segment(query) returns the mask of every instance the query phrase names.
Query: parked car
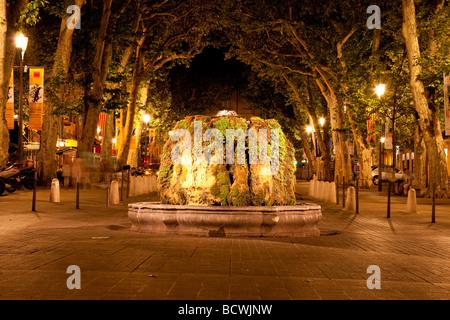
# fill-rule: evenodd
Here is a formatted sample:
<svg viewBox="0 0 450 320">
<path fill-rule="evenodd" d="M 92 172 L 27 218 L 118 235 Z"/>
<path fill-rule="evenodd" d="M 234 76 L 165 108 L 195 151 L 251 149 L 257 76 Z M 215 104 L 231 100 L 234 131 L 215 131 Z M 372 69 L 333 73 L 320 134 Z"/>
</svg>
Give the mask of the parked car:
<svg viewBox="0 0 450 320">
<path fill-rule="evenodd" d="M 386 181 L 390 178 L 392 177 L 392 167 L 383 167 L 382 176 L 382 181 Z M 376 165 L 372 166 L 372 174 L 373 184 L 378 185 L 379 181 L 378 167 L 379 166 Z M 402 170 L 398 168 L 395 168 L 395 181 L 403 181 L 404 179 L 404 174 Z"/>
</svg>

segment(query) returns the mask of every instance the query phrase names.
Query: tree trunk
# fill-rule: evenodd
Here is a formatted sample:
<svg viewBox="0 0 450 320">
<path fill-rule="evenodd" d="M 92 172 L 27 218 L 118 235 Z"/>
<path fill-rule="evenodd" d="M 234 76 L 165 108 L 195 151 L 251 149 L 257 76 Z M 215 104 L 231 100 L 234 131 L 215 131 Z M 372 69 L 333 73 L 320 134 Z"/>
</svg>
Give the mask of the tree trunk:
<svg viewBox="0 0 450 320">
<path fill-rule="evenodd" d="M 16 25 L 20 14 L 24 10 L 29 0 L 20 0 L 12 2 L 7 5 L 5 0 L 2 1 L 0 1 L 0 166 L 5 166 L 9 158 L 9 132 L 5 116 L 9 83 L 16 50 L 15 43 Z"/>
<path fill-rule="evenodd" d="M 138 92 L 142 79 L 141 72 L 143 56 L 142 57 L 141 47 L 145 39 L 145 34 L 139 41 L 135 51 L 134 66 L 133 70 L 131 87 L 129 95 L 129 100 L 126 113 L 126 119 L 122 121 L 123 123 L 122 139 L 119 150 L 118 155 L 118 162 L 121 167 L 127 164 L 133 128 L 137 102 Z"/>
<path fill-rule="evenodd" d="M 119 151 L 118 156 L 118 162 L 121 167 L 127 163 L 131 140 L 136 109 L 136 105 L 138 93 L 139 86 L 141 82 L 141 79 L 138 74 L 139 70 L 135 66 L 135 70 L 133 72 L 133 78 L 131 88 L 129 95 L 129 102 L 127 110 L 127 114 L 123 132 L 122 135 L 122 140 Z"/>
<path fill-rule="evenodd" d="M 106 114 L 104 134 L 102 141 L 101 156 L 101 171 L 108 172 L 112 170 L 111 156 L 112 152 L 112 140 L 114 136 L 114 112 Z"/>
<path fill-rule="evenodd" d="M 438 195 L 445 195 L 448 191 L 448 176 L 444 148 L 444 144 L 438 115 L 440 109 L 434 110 L 429 107 L 425 94 L 424 84 L 420 79 L 422 72 L 422 68 L 420 64 L 420 51 L 417 32 L 415 9 L 413 0 L 402 0 L 403 20 L 402 30 L 405 41 L 409 66 L 410 76 L 410 85 L 415 109 L 419 116 L 418 123 L 424 136 L 424 140 L 427 147 L 427 154 L 429 161 L 429 171 L 430 185 L 436 184 L 436 188 Z"/>
<path fill-rule="evenodd" d="M 343 112 L 342 108 L 338 106 L 337 98 L 327 79 L 321 74 L 323 80 L 327 85 L 328 91 L 320 79 L 316 78 L 315 80 L 323 96 L 327 102 L 330 114 L 330 120 L 331 124 L 333 141 L 335 148 L 335 180 L 338 175 L 346 178 L 346 181 L 351 181 L 352 175 L 350 160 L 344 127 L 343 120 Z"/>
<path fill-rule="evenodd" d="M 111 10 L 111 4 L 112 0 L 105 0 L 103 6 L 102 20 L 96 45 L 96 52 L 92 67 L 92 75 L 93 79 L 92 90 L 90 90 L 88 97 L 85 98 L 85 108 L 84 123 L 82 132 L 82 136 L 78 144 L 78 158 L 93 153 L 94 142 L 98 121 L 102 106 L 103 92 L 112 55 L 112 47 L 110 43 L 106 44 L 106 38 Z"/>
<path fill-rule="evenodd" d="M 54 95 L 46 95 L 43 112 L 43 123 L 40 141 L 40 148 L 38 166 L 39 174 L 41 182 L 45 185 L 49 183 L 52 179 L 56 177 L 56 147 L 58 130 L 59 116 L 53 115 L 57 104 L 63 101 L 64 97 L 64 93 L 65 85 L 58 83 L 57 78 L 64 79 L 67 75 L 69 69 L 72 50 L 72 38 L 75 29 L 71 29 L 67 28 L 67 22 L 70 16 L 66 16 L 62 18 L 58 42 L 53 65 L 50 77 L 50 90 L 54 91 Z M 75 4 L 80 7 L 84 4 L 84 0 L 77 0 Z"/>
<path fill-rule="evenodd" d="M 416 185 L 421 188 L 425 188 L 425 162 L 426 146 L 424 142 L 423 135 L 420 130 L 420 126 L 416 122 L 415 126 L 414 145 L 414 166 L 413 171 L 416 177 Z"/>
<path fill-rule="evenodd" d="M 369 188 L 373 185 L 371 163 L 371 158 L 372 150 L 368 145 L 361 131 L 358 127 L 353 118 L 352 110 L 347 109 L 348 118 L 350 123 L 354 139 L 355 147 L 357 150 L 358 157 L 360 164 L 360 182 L 359 186 L 362 188 Z"/>
<path fill-rule="evenodd" d="M 302 143 L 304 151 L 308 160 L 308 175 L 307 179 L 311 179 L 313 175 L 318 169 L 316 159 L 314 152 L 314 150 L 311 150 L 311 145 L 309 141 L 310 138 L 308 133 L 306 132 L 305 123 L 301 114 L 297 109 L 298 108 L 294 107 L 294 113 L 296 117 L 298 126 L 298 129 Z"/>
</svg>

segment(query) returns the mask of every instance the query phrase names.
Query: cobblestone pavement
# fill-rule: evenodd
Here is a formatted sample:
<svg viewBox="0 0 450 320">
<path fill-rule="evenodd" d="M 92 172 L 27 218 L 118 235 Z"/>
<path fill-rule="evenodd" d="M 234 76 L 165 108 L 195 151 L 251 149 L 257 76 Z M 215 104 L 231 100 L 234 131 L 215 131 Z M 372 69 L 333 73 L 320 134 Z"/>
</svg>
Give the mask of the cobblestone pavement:
<svg viewBox="0 0 450 320">
<path fill-rule="evenodd" d="M 230 238 L 183 236 L 165 236 L 132 232 L 127 215 L 127 202 L 157 201 L 157 194 L 129 198 L 119 205 L 106 206 L 106 190 L 95 188 L 81 191 L 80 210 L 75 209 L 75 190 L 61 189 L 61 204 L 49 203 L 49 190 L 39 189 L 37 193 L 37 212 L 31 212 L 31 191 L 19 191 L 0 198 L 0 299 L 184 299 L 234 299 L 238 300 L 267 299 L 450 299 L 450 200 L 437 200 L 436 223 L 431 223 L 431 200 L 418 198 L 419 214 L 406 214 L 406 197 L 392 197 L 391 219 L 386 219 L 386 194 L 373 189 L 360 191 L 360 214 L 355 214 L 344 210 L 342 206 L 313 200 L 322 206 L 321 236 L 312 238 Z M 78 265 L 81 271 L 81 289 L 68 290 L 66 283 L 69 276 L 66 269 L 71 265 Z M 381 289 L 367 289 L 367 279 L 372 275 L 366 272 L 370 265 L 377 265 L 381 271 Z M 299 182 L 296 187 L 299 201 L 313 201 L 307 197 L 308 187 L 307 182 Z"/>
</svg>

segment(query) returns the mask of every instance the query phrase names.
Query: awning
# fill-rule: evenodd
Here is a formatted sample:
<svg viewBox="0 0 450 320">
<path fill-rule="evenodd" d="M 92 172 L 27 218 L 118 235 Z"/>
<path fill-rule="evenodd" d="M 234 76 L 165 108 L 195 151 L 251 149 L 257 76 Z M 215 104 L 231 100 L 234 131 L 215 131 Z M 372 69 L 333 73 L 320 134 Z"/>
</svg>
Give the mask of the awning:
<svg viewBox="0 0 450 320">
<path fill-rule="evenodd" d="M 63 148 L 59 148 L 56 152 L 56 154 L 60 154 L 58 155 L 65 154 L 71 154 L 75 155 L 77 151 L 77 148 L 71 147 L 61 147 Z"/>
</svg>

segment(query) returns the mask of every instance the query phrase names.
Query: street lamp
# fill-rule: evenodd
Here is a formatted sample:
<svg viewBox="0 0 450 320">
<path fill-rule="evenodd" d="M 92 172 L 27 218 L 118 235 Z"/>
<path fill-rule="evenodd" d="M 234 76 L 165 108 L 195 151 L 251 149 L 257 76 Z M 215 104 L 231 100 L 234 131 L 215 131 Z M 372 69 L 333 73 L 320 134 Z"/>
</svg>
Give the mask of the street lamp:
<svg viewBox="0 0 450 320">
<path fill-rule="evenodd" d="M 382 191 L 382 159 L 381 161 L 382 153 L 382 143 L 384 143 L 384 138 L 382 138 L 383 140 L 382 142 L 380 138 L 379 151 L 378 171 L 378 191 Z M 385 85 L 383 84 L 379 84 L 375 87 L 375 91 L 379 99 L 381 98 L 381 97 L 385 92 Z M 381 104 L 381 99 L 380 102 Z"/>
<path fill-rule="evenodd" d="M 325 118 L 321 117 L 319 120 L 320 125 L 323 127 L 325 122 Z"/>
<path fill-rule="evenodd" d="M 18 164 L 20 168 L 22 166 L 23 158 L 23 106 L 23 78 L 24 68 L 23 64 L 24 56 L 27 46 L 28 42 L 28 38 L 21 33 L 16 36 L 16 48 L 21 49 L 20 60 L 20 65 L 19 88 L 19 107 L 18 126 L 19 124 L 18 133 Z"/>
<path fill-rule="evenodd" d="M 142 149 L 141 151 L 142 145 L 142 137 L 140 134 L 139 140 L 138 157 L 138 167 L 142 161 Z M 148 114 L 143 114 L 142 117 L 142 121 L 145 123 L 146 131 L 148 131 L 148 124 L 151 119 L 151 116 Z M 146 139 L 145 141 L 147 141 L 148 135 L 148 133 Z M 142 130 L 141 128 L 141 132 L 142 134 Z M 148 144 L 147 145 L 148 147 Z"/>
<path fill-rule="evenodd" d="M 150 115 L 146 114 L 144 115 L 143 115 L 142 119 L 147 125 L 150 120 Z"/>
<path fill-rule="evenodd" d="M 385 91 L 385 85 L 383 84 L 378 84 L 375 89 L 376 93 L 379 99 L 384 93 Z"/>
</svg>

